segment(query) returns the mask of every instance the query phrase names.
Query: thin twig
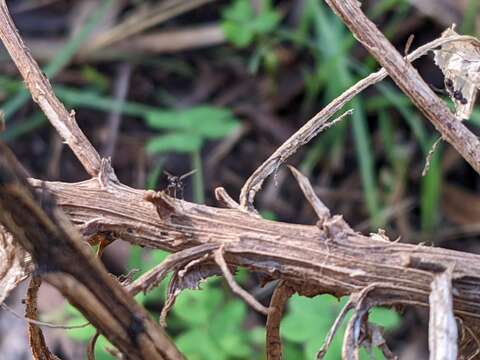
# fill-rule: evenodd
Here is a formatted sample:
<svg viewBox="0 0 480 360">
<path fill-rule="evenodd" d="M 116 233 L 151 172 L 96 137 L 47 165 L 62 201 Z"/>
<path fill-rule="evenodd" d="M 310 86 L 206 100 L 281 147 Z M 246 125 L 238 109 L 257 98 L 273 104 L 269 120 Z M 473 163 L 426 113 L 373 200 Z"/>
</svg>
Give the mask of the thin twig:
<svg viewBox="0 0 480 360">
<path fill-rule="evenodd" d="M 253 203 L 256 193 L 260 190 L 265 179 L 275 171 L 290 156 L 295 153 L 299 146 L 304 145 L 317 135 L 327 121 L 349 101 L 355 96 L 370 86 L 384 79 L 389 73 L 383 68 L 378 71 L 371 74 L 358 82 L 332 101 L 297 131 L 266 160 L 259 166 L 247 180 L 241 189 L 240 198 L 240 203 L 243 208 L 250 211 L 253 211 Z M 410 62 L 426 54 L 431 50 L 436 48 L 444 44 L 455 41 L 478 41 L 470 36 L 452 36 L 450 37 L 442 37 L 432 41 L 418 48 L 410 54 L 404 58 L 404 62 Z"/>
<path fill-rule="evenodd" d="M 422 171 L 422 176 L 426 176 L 430 168 L 431 162 L 436 149 L 438 145 L 442 139 L 440 136 L 434 143 L 428 153 L 426 157 L 424 168 Z"/>
<path fill-rule="evenodd" d="M 257 301 L 252 295 L 238 285 L 230 271 L 226 262 L 223 256 L 223 247 L 222 247 L 214 252 L 214 257 L 215 261 L 220 268 L 228 284 L 233 292 L 239 296 L 249 305 L 254 309 L 259 312 L 267 316 L 270 310 L 264 306 Z"/>
<path fill-rule="evenodd" d="M 467 360 L 471 360 L 475 358 L 480 352 L 480 340 L 473 330 L 468 326 L 467 325 L 463 325 L 464 327 L 471 337 L 476 344 L 477 345 L 475 350 L 474 353 L 469 356 Z"/>
<path fill-rule="evenodd" d="M 100 335 L 99 331 L 97 330 L 94 335 L 89 341 L 87 345 L 87 359 L 90 360 L 95 360 L 95 347 L 97 340 Z"/>
<path fill-rule="evenodd" d="M 216 244 L 204 244 L 193 248 L 189 248 L 170 255 L 161 263 L 153 268 L 125 288 L 130 292 L 130 294 L 135 295 L 141 291 L 150 291 L 153 287 L 158 286 L 168 273 L 183 266 L 184 264 L 211 252 L 220 246 Z"/>
<path fill-rule="evenodd" d="M 412 44 L 415 37 L 414 34 L 410 34 L 410 35 L 407 40 L 404 50 L 404 56 L 407 56 L 410 50 Z"/>
<path fill-rule="evenodd" d="M 99 173 L 101 165 L 101 160 L 99 155 L 95 149 L 78 126 L 75 119 L 75 115 L 73 111 L 69 113 L 56 96 L 48 80 L 42 72 L 18 33 L 9 13 L 5 0 L 0 0 L 0 38 L 22 76 L 32 96 L 32 99 L 37 103 L 63 139 L 69 146 L 89 174 L 95 176 Z"/>
<path fill-rule="evenodd" d="M 337 332 L 349 310 L 351 310 L 354 304 L 350 298 L 349 300 L 342 309 L 338 315 L 333 325 L 331 326 L 323 344 L 319 351 L 317 353 L 317 360 L 323 359 L 327 352 Z"/>
<path fill-rule="evenodd" d="M 351 31 L 355 37 L 376 59 L 386 70 L 393 80 L 410 99 L 415 105 L 430 121 L 445 140 L 449 142 L 480 175 L 480 140 L 450 111 L 446 105 L 432 90 L 421 77 L 416 69 L 407 61 L 400 54 L 379 30 L 372 21 L 367 18 L 360 7 L 360 3 L 356 0 L 326 0 L 327 3 Z M 468 41 L 478 44 L 478 40 L 473 38 Z"/>
<path fill-rule="evenodd" d="M 345 333 L 343 346 L 342 349 L 342 359 L 351 360 L 359 360 L 359 351 L 361 332 L 361 327 L 364 323 L 368 325 L 368 313 L 369 309 L 381 303 L 381 298 L 371 298 L 370 293 L 375 290 L 393 288 L 391 284 L 376 282 L 372 282 L 360 291 L 351 295 L 350 300 L 355 306 L 355 311 L 347 326 L 347 329 Z M 363 329 L 367 332 L 367 326 Z"/>
<path fill-rule="evenodd" d="M 241 190 L 240 197 L 240 204 L 244 210 L 250 211 L 254 211 L 253 202 L 255 195 L 260 189 L 264 181 L 269 175 L 277 170 L 279 166 L 283 163 L 301 147 L 310 141 L 314 137 L 324 130 L 341 121 L 344 117 L 352 114 L 352 110 L 351 109 L 329 123 L 326 123 L 333 113 L 329 113 L 325 116 L 318 116 L 320 113 L 303 126 L 292 136 L 279 147 L 262 165 L 258 167 L 245 183 Z"/>
<path fill-rule="evenodd" d="M 272 295 L 269 307 L 269 313 L 267 317 L 266 328 L 266 352 L 268 360 L 282 360 L 282 346 L 280 334 L 280 324 L 286 303 L 295 291 L 286 282 L 282 280 L 277 285 Z"/>
<path fill-rule="evenodd" d="M 46 343 L 42 330 L 31 322 L 28 323 L 28 335 L 31 352 L 34 360 L 60 360 L 56 355 L 51 352 Z M 38 292 L 42 282 L 41 277 L 34 275 L 31 278 L 27 291 L 27 295 L 25 301 L 25 317 L 36 319 L 38 316 L 37 299 L 38 301 Z"/>
<path fill-rule="evenodd" d="M 83 328 L 92 325 L 88 322 L 78 325 L 73 325 L 55 324 L 41 321 L 29 318 L 21 315 L 4 303 L 1 303 L 0 306 L 5 310 L 12 314 L 14 316 L 28 323 L 49 328 L 63 329 L 67 329 L 67 330 Z"/>
<path fill-rule="evenodd" d="M 351 296 L 352 297 L 351 301 L 355 303 L 355 311 L 347 326 L 347 329 L 345 333 L 342 351 L 342 359 L 351 360 L 359 360 L 359 340 L 361 327 L 364 322 L 368 321 L 368 311 L 372 305 L 367 303 L 369 293 L 377 287 L 378 284 L 372 283 L 358 293 Z"/>
<path fill-rule="evenodd" d="M 215 197 L 218 202 L 223 206 L 227 208 L 234 209 L 238 209 L 240 206 L 234 199 L 230 197 L 230 196 L 223 187 L 217 187 L 215 190 Z"/>
<path fill-rule="evenodd" d="M 310 182 L 302 173 L 292 166 L 288 164 L 288 167 L 296 179 L 301 189 L 307 200 L 313 208 L 317 216 L 321 220 L 328 220 L 331 216 L 330 211 L 326 205 L 322 202 L 316 194 Z"/>
</svg>

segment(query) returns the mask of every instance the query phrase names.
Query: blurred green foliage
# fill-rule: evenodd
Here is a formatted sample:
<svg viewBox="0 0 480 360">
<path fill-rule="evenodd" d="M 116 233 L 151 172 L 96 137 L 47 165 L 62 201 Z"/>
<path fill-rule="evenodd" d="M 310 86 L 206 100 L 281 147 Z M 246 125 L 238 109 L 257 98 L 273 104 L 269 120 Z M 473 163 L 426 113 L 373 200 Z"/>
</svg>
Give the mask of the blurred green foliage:
<svg viewBox="0 0 480 360">
<path fill-rule="evenodd" d="M 252 55 L 249 62 L 249 68 L 251 72 L 257 72 L 262 65 L 267 72 L 274 73 L 278 65 L 278 61 L 274 46 L 278 43 L 275 34 L 278 30 L 282 18 L 280 12 L 274 8 L 271 0 L 261 0 L 259 4 L 259 8 L 255 9 L 251 1 L 247 0 L 235 0 L 222 11 L 222 26 L 226 39 L 239 48 L 244 48 L 252 46 Z"/>
<path fill-rule="evenodd" d="M 264 36 L 271 34 L 276 29 L 280 22 L 281 18 L 280 13 L 272 7 L 271 1 L 267 0 L 262 0 L 258 11 L 252 6 L 252 2 L 248 0 L 234 0 L 230 6 L 226 7 L 222 13 L 222 27 L 226 38 L 239 48 L 243 48 L 253 44 L 253 42 Z"/>
<path fill-rule="evenodd" d="M 318 296 L 312 299 L 305 297 L 294 295 L 289 301 L 289 311 L 282 321 L 281 326 L 281 334 L 284 339 L 296 345 L 301 349 L 302 357 L 289 357 L 288 352 L 285 359 L 315 359 L 317 353 L 324 341 L 327 333 L 333 324 L 337 316 L 341 309 L 346 303 L 348 299 L 345 297 L 339 300 L 330 295 Z M 386 330 L 391 330 L 400 324 L 400 317 L 393 311 L 381 308 L 375 308 L 370 311 L 369 318 L 370 322 L 374 323 L 381 326 Z M 341 358 L 341 354 L 344 334 L 348 320 L 351 317 L 348 314 L 333 341 L 324 359 L 327 360 L 336 360 Z M 375 348 L 374 353 L 376 359 L 380 359 L 384 358 L 379 350 Z M 366 353 L 362 352 L 361 359 L 371 359 Z"/>
<path fill-rule="evenodd" d="M 175 110 L 152 110 L 145 113 L 146 122 L 148 126 L 156 130 L 161 130 L 165 131 L 161 135 L 157 135 L 147 142 L 145 149 L 149 154 L 170 153 L 174 152 L 190 154 L 191 158 L 192 168 L 196 170 L 193 176 L 193 185 L 194 201 L 198 203 L 204 203 L 204 191 L 202 167 L 202 160 L 200 154 L 202 147 L 206 140 L 218 140 L 230 134 L 241 125 L 238 120 L 228 109 L 204 105 L 187 109 Z M 148 174 L 148 177 L 151 182 L 152 174 Z M 159 168 L 154 168 L 153 171 L 158 172 Z"/>
<path fill-rule="evenodd" d="M 168 134 L 157 135 L 147 142 L 146 149 L 148 153 L 153 154 L 163 152 L 177 152 L 190 153 L 200 150 L 205 140 L 218 140 L 230 134 L 239 127 L 239 121 L 235 118 L 230 110 L 211 106 L 198 106 L 193 108 L 173 111 L 166 110 L 162 111 L 157 110 L 149 112 L 146 117 L 146 121 L 149 127 L 158 130 L 168 131 Z"/>
</svg>

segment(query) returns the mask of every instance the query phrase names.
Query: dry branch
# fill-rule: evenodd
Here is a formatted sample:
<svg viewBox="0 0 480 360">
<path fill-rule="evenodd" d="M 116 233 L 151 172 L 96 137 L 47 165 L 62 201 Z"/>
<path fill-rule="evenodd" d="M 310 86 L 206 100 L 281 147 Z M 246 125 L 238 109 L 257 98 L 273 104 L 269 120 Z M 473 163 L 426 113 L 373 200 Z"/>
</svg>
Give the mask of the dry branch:
<svg viewBox="0 0 480 360">
<path fill-rule="evenodd" d="M 249 293 L 238 285 L 228 267 L 223 255 L 223 245 L 217 250 L 215 250 L 214 255 L 215 261 L 220 268 L 227 282 L 231 289 L 235 294 L 239 296 L 249 305 L 258 312 L 268 316 L 269 309 L 265 307 L 261 304 Z"/>
<path fill-rule="evenodd" d="M 177 351 L 174 345 L 162 330 L 150 320 L 147 314 L 107 272 L 101 263 L 90 251 L 81 240 L 79 234 L 71 227 L 70 223 L 58 209 L 47 191 L 41 193 L 41 206 L 31 190 L 22 173 L 15 165 L 13 156 L 4 145 L 0 145 L 0 221 L 13 236 L 18 245 L 31 254 L 37 273 L 46 281 L 57 288 L 66 298 L 84 314 L 86 318 L 122 352 L 132 359 L 183 359 L 182 355 Z M 41 334 L 37 328 L 31 325 L 32 349 L 37 350 L 37 358 L 48 356 L 48 351 L 44 346 Z M 31 303 L 34 307 L 35 296 L 32 296 Z M 30 308 L 31 316 L 37 315 Z M 35 292 L 35 283 L 31 290 Z"/>
<path fill-rule="evenodd" d="M 32 355 L 35 360 L 61 360 L 56 355 L 52 354 L 46 345 L 42 330 L 36 325 L 30 322 L 28 325 L 28 333 L 30 346 L 32 351 Z M 27 292 L 25 314 L 28 319 L 37 319 L 38 315 L 37 303 L 38 293 L 41 283 L 41 279 L 37 276 L 32 276 Z"/>
<path fill-rule="evenodd" d="M 455 312 L 467 321 L 480 324 L 480 276 L 480 256 L 451 250 L 392 242 L 379 235 L 365 236 L 348 229 L 332 231 L 315 226 L 297 225 L 270 221 L 255 217 L 235 209 L 222 209 L 175 200 L 176 206 L 168 218 L 160 219 L 154 205 L 144 199 L 145 191 L 133 189 L 118 183 L 111 183 L 103 189 L 97 178 L 72 184 L 31 180 L 36 188 L 44 187 L 54 194 L 59 205 L 81 230 L 90 220 L 97 219 L 97 231 L 112 231 L 120 238 L 133 244 L 175 252 L 205 244 L 223 245 L 230 265 L 240 265 L 256 271 L 261 271 L 275 278 L 287 279 L 301 294 L 330 293 L 339 296 L 347 295 L 359 291 L 373 282 L 381 282 L 389 285 L 390 290 L 375 292 L 383 304 L 406 304 L 428 306 L 428 298 L 434 270 L 454 264 L 453 278 Z M 171 199 L 167 195 L 160 193 L 160 197 Z"/>
<path fill-rule="evenodd" d="M 332 101 L 314 116 L 285 142 L 267 159 L 261 164 L 247 180 L 242 188 L 240 196 L 240 202 L 243 208 L 249 210 L 253 210 L 253 202 L 256 194 L 261 188 L 265 179 L 273 173 L 293 154 L 297 151 L 299 147 L 306 144 L 323 130 L 327 128 L 326 122 L 348 102 L 355 96 L 370 86 L 379 82 L 389 75 L 384 67 L 376 72 L 369 75 L 359 81 Z M 479 42 L 476 38 L 469 36 L 450 36 L 436 39 L 418 48 L 403 59 L 405 62 L 409 63 L 425 55 L 430 51 L 444 44 L 452 42 Z"/>
<path fill-rule="evenodd" d="M 32 95 L 32 99 L 40 106 L 50 122 L 56 129 L 62 138 L 69 146 L 83 165 L 86 170 L 91 176 L 95 176 L 99 173 L 101 162 L 100 157 L 95 149 L 85 136 L 77 124 L 75 119 L 75 115 L 73 111 L 69 113 L 64 106 L 55 95 L 49 82 L 28 50 L 22 39 L 21 39 L 8 11 L 5 0 L 0 0 L 0 38 L 5 46 L 12 59 L 15 63 L 23 78 L 27 87 Z"/>
<path fill-rule="evenodd" d="M 266 351 L 268 360 L 282 360 L 282 346 L 280 334 L 280 325 L 285 306 L 289 298 L 293 295 L 294 291 L 285 281 L 280 281 L 277 285 L 272 295 L 269 307 L 269 312 L 267 317 L 266 330 Z"/>
<path fill-rule="evenodd" d="M 393 80 L 419 109 L 431 122 L 440 133 L 443 139 L 450 143 L 475 170 L 480 174 L 480 141 L 448 108 L 444 103 L 423 80 L 415 68 L 399 54 L 393 46 L 371 21 L 365 16 L 360 7 L 360 2 L 356 0 L 325 0 L 328 4 L 341 19 L 357 39 L 385 69 Z"/>
<path fill-rule="evenodd" d="M 327 1 L 385 68 L 364 79 L 338 97 L 297 132 L 254 172 L 243 187 L 239 205 L 220 189 L 215 193 L 229 209 L 222 209 L 194 204 L 171 198 L 165 194 L 133 189 L 119 183 L 108 161 L 102 160 L 78 127 L 74 118 L 55 97 L 49 84 L 15 30 L 4 1 L 0 1 L 0 36 L 20 71 L 33 97 L 93 178 L 84 182 L 71 184 L 30 180 L 31 184 L 45 195 L 44 209 L 38 206 L 22 175 L 12 171 L 12 163 L 3 147 L 0 158 L 0 221 L 32 256 L 43 279 L 55 286 L 105 335 L 123 352 L 134 358 L 155 358 L 176 359 L 182 357 L 162 330 L 149 320 L 146 314 L 81 244 L 78 234 L 69 227 L 68 222 L 57 210 L 47 194 L 53 194 L 58 205 L 86 238 L 106 231 L 133 244 L 177 252 L 168 261 L 126 289 L 134 293 L 154 286 L 171 270 L 178 274 L 214 254 L 231 286 L 238 291 L 228 267 L 242 266 L 286 282 L 291 290 L 307 296 L 328 293 L 338 296 L 353 295 L 356 311 L 350 324 L 344 349 L 346 358 L 356 358 L 359 344 L 358 329 L 373 333 L 365 321 L 369 307 L 376 305 L 410 305 L 429 306 L 430 285 L 438 272 L 451 269 L 454 314 L 462 320 L 469 333 L 468 341 L 478 347 L 477 334 L 480 327 L 480 256 L 443 249 L 390 242 L 383 234 L 367 236 L 357 233 L 340 217 L 330 217 L 330 212 L 314 194 L 306 178 L 293 171 L 305 194 L 321 219 L 316 226 L 295 225 L 265 220 L 244 210 L 253 210 L 253 201 L 264 180 L 301 146 L 331 124 L 325 122 L 356 94 L 389 74 L 473 167 L 480 172 L 480 142 L 449 111 L 421 80 L 409 61 L 444 43 L 467 38 L 458 36 L 439 39 L 416 50 L 405 59 L 401 57 L 362 13 L 355 1 Z"/>
</svg>

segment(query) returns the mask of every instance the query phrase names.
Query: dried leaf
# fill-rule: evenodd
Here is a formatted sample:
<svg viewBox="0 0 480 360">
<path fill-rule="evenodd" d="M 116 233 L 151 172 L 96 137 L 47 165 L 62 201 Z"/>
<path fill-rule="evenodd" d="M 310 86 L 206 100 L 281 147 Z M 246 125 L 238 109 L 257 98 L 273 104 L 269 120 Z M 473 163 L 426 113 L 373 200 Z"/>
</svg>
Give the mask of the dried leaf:
<svg viewBox="0 0 480 360">
<path fill-rule="evenodd" d="M 216 264 L 210 263 L 199 264 L 199 262 L 204 261 L 207 257 L 203 257 L 195 260 L 186 265 L 184 269 L 176 272 L 173 276 L 169 284 L 167 291 L 167 299 L 160 315 L 160 322 L 161 326 L 166 327 L 166 318 L 169 311 L 173 306 L 177 297 L 183 290 L 188 289 L 198 290 L 202 281 L 212 276 L 218 275 L 222 275 L 222 272 Z"/>
<path fill-rule="evenodd" d="M 439 50 L 435 50 L 435 63 L 441 70 L 445 77 L 445 87 L 456 108 L 456 116 L 460 119 L 468 119 L 471 115 L 480 84 L 480 46 L 477 42 L 471 41 L 457 41 L 444 44 Z M 442 33 L 442 37 L 448 37 L 458 35 L 452 28 L 449 28 Z"/>
<path fill-rule="evenodd" d="M 22 281 L 26 278 L 30 271 L 30 258 L 22 248 L 16 245 L 11 234 L 7 232 L 5 228 L 0 225 L 0 304 L 4 301 L 12 290 Z"/>
</svg>

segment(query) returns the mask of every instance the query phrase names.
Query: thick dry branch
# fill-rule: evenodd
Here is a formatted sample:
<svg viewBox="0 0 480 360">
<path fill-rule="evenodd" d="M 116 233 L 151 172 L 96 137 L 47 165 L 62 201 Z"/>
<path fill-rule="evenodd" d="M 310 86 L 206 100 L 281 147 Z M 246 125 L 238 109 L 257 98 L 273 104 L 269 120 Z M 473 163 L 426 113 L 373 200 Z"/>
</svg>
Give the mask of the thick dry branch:
<svg viewBox="0 0 480 360">
<path fill-rule="evenodd" d="M 65 142 L 66 142 L 90 175 L 95 176 L 99 173 L 101 164 L 100 156 L 78 126 L 75 120 L 75 115 L 73 111 L 69 113 L 64 106 L 55 95 L 49 82 L 30 53 L 23 41 L 20 37 L 10 16 L 5 0 L 0 0 L 0 38 L 2 41 L 22 76 L 31 94 L 32 98 L 40 107 L 50 122 L 56 129 Z"/>
<path fill-rule="evenodd" d="M 84 182 L 72 184 L 54 182 L 30 181 L 38 188 L 45 187 L 56 196 L 58 204 L 81 229 L 91 220 L 97 219 L 96 231 L 111 231 L 120 238 L 134 244 L 176 252 L 203 244 L 223 245 L 227 260 L 230 266 L 240 265 L 255 271 L 263 272 L 272 277 L 287 280 L 299 294 L 309 295 L 328 293 L 338 296 L 348 295 L 359 291 L 372 283 L 384 283 L 387 289 L 378 288 L 375 292 L 377 303 L 386 305 L 399 304 L 428 306 L 430 287 L 435 271 L 453 265 L 454 308 L 456 315 L 474 327 L 480 324 L 480 256 L 451 250 L 386 241 L 383 236 L 364 236 L 349 229 L 330 231 L 329 227 L 298 225 L 270 221 L 255 217 L 237 209 L 221 209 L 172 199 L 160 193 L 158 197 L 164 197 L 170 215 L 160 219 L 155 205 L 144 199 L 145 191 L 133 189 L 121 184 L 112 182 L 106 188 L 99 185 L 98 179 L 92 179 Z"/>
<path fill-rule="evenodd" d="M 430 121 L 440 133 L 444 139 L 450 143 L 475 170 L 480 174 L 480 141 L 448 108 L 444 103 L 423 80 L 416 69 L 406 60 L 402 56 L 370 20 L 365 16 L 360 7 L 360 2 L 356 0 L 325 0 L 332 9 L 342 20 L 358 40 L 376 59 L 385 69 L 393 80 Z"/>
<path fill-rule="evenodd" d="M 13 236 L 17 244 L 30 253 L 38 275 L 54 286 L 74 305 L 83 313 L 88 320 L 122 352 L 132 359 L 179 359 L 183 358 L 166 334 L 149 318 L 147 313 L 142 309 L 120 284 L 111 277 L 100 262 L 85 245 L 64 214 L 59 211 L 47 190 L 42 192 L 40 202 L 36 197 L 20 171 L 16 168 L 13 156 L 4 145 L 0 144 L 0 222 Z M 44 353 L 39 332 L 34 332 L 34 348 Z"/>
</svg>

